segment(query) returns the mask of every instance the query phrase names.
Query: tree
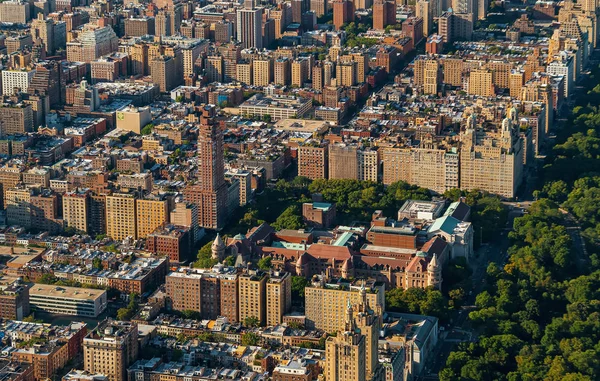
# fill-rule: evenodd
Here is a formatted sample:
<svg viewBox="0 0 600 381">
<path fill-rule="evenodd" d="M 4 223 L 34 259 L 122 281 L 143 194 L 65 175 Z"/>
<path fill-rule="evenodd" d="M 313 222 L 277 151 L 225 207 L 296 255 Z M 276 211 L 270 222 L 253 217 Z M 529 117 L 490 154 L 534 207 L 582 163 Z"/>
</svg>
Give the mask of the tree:
<svg viewBox="0 0 600 381">
<path fill-rule="evenodd" d="M 155 125 L 151 123 L 147 123 L 141 130 L 141 135 L 149 135 L 153 132 L 154 126 Z"/>
<path fill-rule="evenodd" d="M 295 205 L 292 205 L 285 209 L 283 213 L 278 217 L 272 225 L 272 227 L 278 230 L 289 229 L 296 230 L 304 227 L 304 223 L 302 218 L 300 214 L 299 207 Z"/>
<path fill-rule="evenodd" d="M 176 362 L 183 358 L 183 351 L 180 349 L 176 349 L 178 348 L 174 349 L 173 349 L 171 353 L 171 360 Z"/>
<path fill-rule="evenodd" d="M 258 327 L 260 324 L 260 322 L 257 317 L 251 316 L 244 318 L 243 326 L 251 328 Z"/>
<path fill-rule="evenodd" d="M 305 292 L 305 288 L 310 285 L 310 283 L 305 277 L 299 276 L 292 276 L 291 280 L 292 284 L 291 286 L 292 292 L 292 299 L 299 299 L 304 298 Z"/>
<path fill-rule="evenodd" d="M 39 278 L 37 282 L 39 283 L 46 284 L 53 284 L 57 282 L 58 280 L 53 274 L 47 273 L 45 274 L 44 274 Z"/>
<path fill-rule="evenodd" d="M 272 267 L 272 258 L 269 256 L 265 256 L 259 260 L 257 264 L 258 268 L 264 271 L 269 271 Z"/>
<path fill-rule="evenodd" d="M 104 267 L 102 261 L 102 259 L 98 257 L 95 257 L 92 262 L 92 267 L 93 269 L 102 270 Z"/>
<path fill-rule="evenodd" d="M 133 318 L 133 312 L 131 309 L 127 308 L 120 308 L 117 312 L 117 318 L 118 320 L 127 321 L 131 319 L 132 316 Z"/>
<path fill-rule="evenodd" d="M 244 346 L 255 346 L 259 345 L 261 339 L 260 335 L 257 334 L 253 332 L 246 332 L 241 335 L 241 344 Z"/>
<path fill-rule="evenodd" d="M 211 268 L 218 263 L 218 260 L 212 258 L 212 241 L 208 241 L 198 252 L 197 257 L 197 261 L 194 262 L 193 267 L 200 268 Z"/>
<path fill-rule="evenodd" d="M 182 316 L 187 319 L 200 320 L 202 319 L 201 314 L 197 311 L 187 309 L 182 311 Z"/>
<path fill-rule="evenodd" d="M 236 258 L 232 255 L 229 256 L 228 256 L 223 260 L 223 264 L 226 266 L 227 266 L 231 267 L 235 265 Z"/>
<path fill-rule="evenodd" d="M 271 122 L 271 115 L 267 114 L 264 114 L 262 117 L 262 121 L 267 123 Z"/>
</svg>

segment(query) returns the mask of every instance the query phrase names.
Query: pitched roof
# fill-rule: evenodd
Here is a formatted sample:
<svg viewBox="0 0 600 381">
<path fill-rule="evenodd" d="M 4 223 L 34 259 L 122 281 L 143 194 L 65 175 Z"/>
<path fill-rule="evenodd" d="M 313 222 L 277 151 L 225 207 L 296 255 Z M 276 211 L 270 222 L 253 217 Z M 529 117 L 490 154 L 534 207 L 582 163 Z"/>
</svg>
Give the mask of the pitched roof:
<svg viewBox="0 0 600 381">
<path fill-rule="evenodd" d="M 448 215 L 453 217 L 461 221 L 465 221 L 466 217 L 467 219 L 471 208 L 466 204 L 460 201 L 458 201 L 451 204 L 450 205 L 444 214 L 446 216 Z"/>
<path fill-rule="evenodd" d="M 429 255 L 437 254 L 439 257 L 444 251 L 448 245 L 448 243 L 441 238 L 436 236 L 437 237 L 433 237 L 425 243 L 421 249 L 421 250 L 425 252 Z"/>
<path fill-rule="evenodd" d="M 433 224 L 428 228 L 428 233 L 433 233 L 440 230 L 448 234 L 452 234 L 457 225 L 461 222 L 457 219 L 449 215 L 444 216 L 439 218 L 435 220 Z"/>
<path fill-rule="evenodd" d="M 351 258 L 352 256 L 351 250 L 345 246 L 336 246 L 320 244 L 313 244 L 308 248 L 307 253 L 318 259 L 329 259 L 333 258 L 337 260 L 345 260 Z"/>
</svg>

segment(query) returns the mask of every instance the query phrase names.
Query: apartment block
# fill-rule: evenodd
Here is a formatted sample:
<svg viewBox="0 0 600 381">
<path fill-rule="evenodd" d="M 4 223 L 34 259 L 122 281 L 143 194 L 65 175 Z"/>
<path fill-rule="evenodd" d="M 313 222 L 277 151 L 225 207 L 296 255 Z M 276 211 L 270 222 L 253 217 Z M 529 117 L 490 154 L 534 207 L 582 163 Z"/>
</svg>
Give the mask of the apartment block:
<svg viewBox="0 0 600 381">
<path fill-rule="evenodd" d="M 84 370 L 91 373 L 101 373 L 107 376 L 110 381 L 127 381 L 127 368 L 138 358 L 138 333 L 137 324 L 129 322 L 117 321 L 108 319 L 99 323 L 97 327 L 84 338 L 83 343 Z"/>
<path fill-rule="evenodd" d="M 281 324 L 283 321 L 283 316 L 291 310 L 291 274 L 287 272 L 275 272 L 270 275 L 266 285 L 266 326 L 275 326 Z"/>
<path fill-rule="evenodd" d="M 307 177 L 311 179 L 328 179 L 328 147 L 327 143 L 321 143 L 314 141 L 312 141 L 298 147 L 298 175 Z"/>
<path fill-rule="evenodd" d="M 255 274 L 250 273 L 239 275 L 239 297 L 238 301 L 239 309 L 239 316 L 238 321 L 243 322 L 247 318 L 256 318 L 261 326 L 266 325 L 266 285 L 268 277 L 267 274 L 260 272 L 253 273 Z"/>
</svg>

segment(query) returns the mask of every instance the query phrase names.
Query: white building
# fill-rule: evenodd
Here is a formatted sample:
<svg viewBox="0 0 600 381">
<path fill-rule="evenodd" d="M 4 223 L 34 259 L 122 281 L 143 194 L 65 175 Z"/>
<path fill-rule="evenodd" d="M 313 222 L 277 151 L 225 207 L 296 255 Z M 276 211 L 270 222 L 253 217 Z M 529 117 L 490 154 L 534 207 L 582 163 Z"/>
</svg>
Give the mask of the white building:
<svg viewBox="0 0 600 381">
<path fill-rule="evenodd" d="M 30 297 L 30 305 L 32 309 L 56 314 L 85 316 L 90 317 L 96 317 L 106 309 L 107 305 L 107 294 L 105 290 L 40 284 L 34 284 L 29 291 Z"/>
<path fill-rule="evenodd" d="M 559 76 L 563 76 L 564 80 L 564 95 L 567 100 L 574 90 L 573 72 L 574 70 L 573 57 L 569 55 L 567 51 L 561 51 L 559 57 L 548 65 L 546 72 L 549 74 Z"/>
<path fill-rule="evenodd" d="M 3 95 L 14 95 L 14 88 L 19 88 L 23 92 L 27 92 L 30 83 L 36 71 L 34 70 L 3 70 L 2 73 L 2 91 Z"/>
</svg>

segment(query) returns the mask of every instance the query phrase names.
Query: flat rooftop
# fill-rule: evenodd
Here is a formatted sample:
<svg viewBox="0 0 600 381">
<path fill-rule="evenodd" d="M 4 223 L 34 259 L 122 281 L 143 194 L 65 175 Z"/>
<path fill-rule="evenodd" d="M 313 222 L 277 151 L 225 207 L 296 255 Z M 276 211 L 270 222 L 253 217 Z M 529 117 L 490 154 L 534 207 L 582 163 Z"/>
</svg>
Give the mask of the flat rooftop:
<svg viewBox="0 0 600 381">
<path fill-rule="evenodd" d="M 41 296 L 56 297 L 85 300 L 94 300 L 102 296 L 107 291 L 101 290 L 84 288 L 59 286 L 42 284 L 34 284 L 29 291 L 31 296 L 37 295 Z"/>
</svg>

